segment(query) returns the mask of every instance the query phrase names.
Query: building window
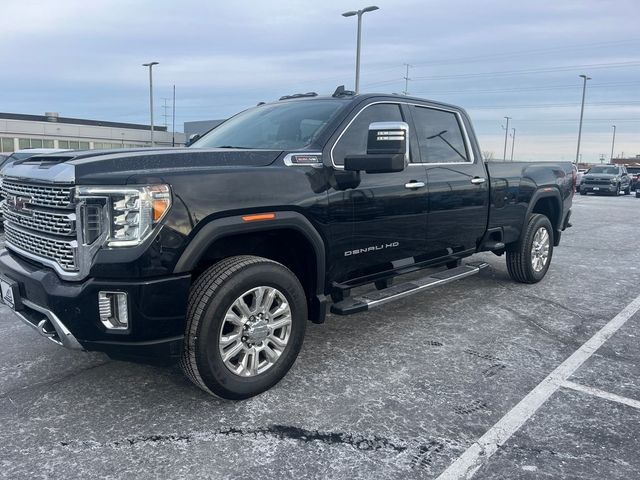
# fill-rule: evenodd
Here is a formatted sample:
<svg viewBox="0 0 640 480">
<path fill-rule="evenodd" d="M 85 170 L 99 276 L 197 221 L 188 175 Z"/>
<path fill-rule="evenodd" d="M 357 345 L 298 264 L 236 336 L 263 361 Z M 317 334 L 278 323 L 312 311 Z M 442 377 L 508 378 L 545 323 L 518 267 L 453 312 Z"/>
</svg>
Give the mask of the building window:
<svg viewBox="0 0 640 480">
<path fill-rule="evenodd" d="M 69 148 L 74 150 L 78 150 L 79 148 L 79 141 L 69 141 Z"/>
<path fill-rule="evenodd" d="M 28 138 L 19 138 L 19 149 L 26 149 L 30 148 L 30 139 Z"/>
<path fill-rule="evenodd" d="M 14 139 L 12 138 L 1 138 L 0 141 L 0 151 L 5 152 L 13 152 L 14 150 Z"/>
<path fill-rule="evenodd" d="M 31 148 L 42 148 L 42 140 L 40 139 L 31 139 Z"/>
<path fill-rule="evenodd" d="M 89 142 L 79 142 L 79 149 L 84 150 L 88 150 L 89 148 Z"/>
<path fill-rule="evenodd" d="M 62 149 L 69 149 L 69 141 L 65 140 L 59 140 L 58 143 L 58 147 Z"/>
<path fill-rule="evenodd" d="M 42 141 L 43 148 L 54 148 L 54 141 L 49 139 L 46 139 Z"/>
</svg>

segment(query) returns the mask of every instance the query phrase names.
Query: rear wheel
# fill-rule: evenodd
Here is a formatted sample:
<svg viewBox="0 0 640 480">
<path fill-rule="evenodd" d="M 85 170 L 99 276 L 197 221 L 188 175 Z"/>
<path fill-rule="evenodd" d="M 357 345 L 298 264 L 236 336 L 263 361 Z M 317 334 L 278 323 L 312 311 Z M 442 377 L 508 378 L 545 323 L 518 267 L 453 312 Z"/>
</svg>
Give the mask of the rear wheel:
<svg viewBox="0 0 640 480">
<path fill-rule="evenodd" d="M 263 392 L 281 380 L 293 364 L 302 346 L 306 326 L 307 308 L 304 290 L 295 275 L 283 265 L 264 258 L 251 256 L 239 256 L 226 259 L 209 268 L 194 283 L 190 295 L 183 353 L 181 365 L 187 377 L 205 391 L 226 399 L 245 399 Z"/>
<path fill-rule="evenodd" d="M 521 283 L 535 283 L 540 281 L 547 273 L 553 253 L 553 230 L 549 219 L 541 214 L 532 214 L 529 219 L 528 223 L 518 242 L 509 245 L 507 251 L 507 269 L 512 279 Z"/>
<path fill-rule="evenodd" d="M 587 195 L 587 192 L 583 190 L 580 190 L 580 195 Z"/>
</svg>

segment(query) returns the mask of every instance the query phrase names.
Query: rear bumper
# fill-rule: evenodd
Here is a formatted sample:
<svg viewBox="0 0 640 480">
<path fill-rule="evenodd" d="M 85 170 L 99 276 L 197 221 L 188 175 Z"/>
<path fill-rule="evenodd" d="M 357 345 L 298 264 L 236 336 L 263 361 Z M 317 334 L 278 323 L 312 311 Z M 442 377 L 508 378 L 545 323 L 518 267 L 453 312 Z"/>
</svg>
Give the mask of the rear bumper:
<svg viewBox="0 0 640 480">
<path fill-rule="evenodd" d="M 14 284 L 17 297 L 16 313 L 24 322 L 49 339 L 68 348 L 101 351 L 115 358 L 123 358 L 141 361 L 177 357 L 180 353 L 184 330 L 191 276 L 184 275 L 134 281 L 115 281 L 91 278 L 81 282 L 64 282 L 50 269 L 37 266 L 4 249 L 0 254 L 0 275 Z M 125 330 L 108 330 L 100 321 L 98 309 L 98 291 L 126 291 L 128 298 L 129 328 Z"/>
</svg>

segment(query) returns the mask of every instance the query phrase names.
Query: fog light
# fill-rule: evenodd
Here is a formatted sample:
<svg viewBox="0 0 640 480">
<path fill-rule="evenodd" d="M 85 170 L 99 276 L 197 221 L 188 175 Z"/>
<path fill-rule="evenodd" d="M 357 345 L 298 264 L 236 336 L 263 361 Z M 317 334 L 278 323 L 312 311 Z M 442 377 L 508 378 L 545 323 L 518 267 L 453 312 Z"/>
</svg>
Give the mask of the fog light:
<svg viewBox="0 0 640 480">
<path fill-rule="evenodd" d="M 123 330 L 128 328 L 128 317 L 127 292 L 116 292 L 100 291 L 98 295 L 99 311 L 100 320 L 107 329 L 114 330 Z"/>
</svg>

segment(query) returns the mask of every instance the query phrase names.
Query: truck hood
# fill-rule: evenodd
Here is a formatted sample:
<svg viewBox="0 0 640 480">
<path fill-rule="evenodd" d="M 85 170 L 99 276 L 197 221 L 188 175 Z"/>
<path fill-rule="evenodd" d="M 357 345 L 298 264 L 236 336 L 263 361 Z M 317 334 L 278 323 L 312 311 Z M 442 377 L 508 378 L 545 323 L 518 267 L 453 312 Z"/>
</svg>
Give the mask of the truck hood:
<svg viewBox="0 0 640 480">
<path fill-rule="evenodd" d="M 131 150 L 100 150 L 78 151 L 36 156 L 9 164 L 2 169 L 2 175 L 9 177 L 27 179 L 42 182 L 89 184 L 124 184 L 132 175 L 143 175 L 151 177 L 158 177 L 165 173 L 197 169 L 201 169 L 209 171 L 213 168 L 257 167 L 270 165 L 281 155 L 283 151 L 267 150 L 227 149 L 167 148 L 155 149 L 143 148 Z"/>
</svg>

